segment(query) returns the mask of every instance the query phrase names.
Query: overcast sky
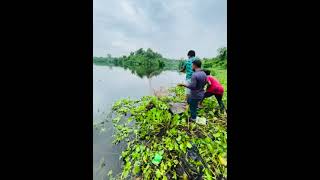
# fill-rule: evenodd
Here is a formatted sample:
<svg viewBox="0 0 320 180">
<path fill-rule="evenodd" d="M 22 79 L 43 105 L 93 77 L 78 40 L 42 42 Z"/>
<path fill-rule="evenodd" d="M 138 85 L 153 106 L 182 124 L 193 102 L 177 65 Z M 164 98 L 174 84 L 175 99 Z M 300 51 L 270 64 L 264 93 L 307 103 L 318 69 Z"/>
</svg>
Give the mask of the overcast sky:
<svg viewBox="0 0 320 180">
<path fill-rule="evenodd" d="M 125 55 L 140 48 L 150 48 L 160 53 L 165 57 L 172 58 L 185 58 L 188 50 L 193 49 L 196 51 L 196 55 L 200 57 L 212 57 L 216 55 L 217 48 L 227 45 L 227 0 L 93 0 L 93 56 L 105 56 L 109 53 L 113 56 L 118 56 Z"/>
</svg>

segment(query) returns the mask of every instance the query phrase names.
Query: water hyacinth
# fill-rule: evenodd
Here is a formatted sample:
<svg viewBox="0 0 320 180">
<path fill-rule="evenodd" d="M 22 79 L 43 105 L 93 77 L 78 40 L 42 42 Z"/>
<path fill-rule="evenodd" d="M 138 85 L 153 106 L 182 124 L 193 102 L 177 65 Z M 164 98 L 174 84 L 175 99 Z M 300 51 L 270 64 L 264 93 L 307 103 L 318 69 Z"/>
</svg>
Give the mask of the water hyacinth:
<svg viewBox="0 0 320 180">
<path fill-rule="evenodd" d="M 202 125 L 191 122 L 188 122 L 189 115 L 187 110 L 180 114 L 172 114 L 169 110 L 171 102 L 184 102 L 184 88 L 177 87 L 170 90 L 172 93 L 168 96 L 159 97 L 153 96 L 145 96 L 138 100 L 122 99 L 116 102 L 113 107 L 113 110 L 116 115 L 112 122 L 116 130 L 114 136 L 114 143 L 126 142 L 126 148 L 121 154 L 120 158 L 123 162 L 122 173 L 114 176 L 109 173 L 109 179 L 126 179 L 130 177 L 138 179 L 193 179 L 201 177 L 205 179 L 227 178 L 227 126 L 226 115 L 219 113 L 216 109 L 217 103 L 211 99 L 206 99 L 203 103 L 204 108 L 200 109 L 198 115 L 206 119 L 206 125 Z"/>
</svg>

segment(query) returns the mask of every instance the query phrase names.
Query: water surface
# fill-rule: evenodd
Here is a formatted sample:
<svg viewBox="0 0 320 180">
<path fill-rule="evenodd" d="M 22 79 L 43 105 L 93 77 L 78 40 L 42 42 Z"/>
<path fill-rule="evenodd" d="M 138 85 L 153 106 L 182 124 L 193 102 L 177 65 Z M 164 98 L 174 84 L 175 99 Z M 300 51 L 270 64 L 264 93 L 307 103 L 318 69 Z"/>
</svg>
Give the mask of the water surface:
<svg viewBox="0 0 320 180">
<path fill-rule="evenodd" d="M 103 129 L 105 130 L 102 132 L 94 127 L 93 132 L 93 179 L 95 180 L 108 179 L 103 177 L 110 169 L 115 173 L 120 172 L 121 164 L 119 158 L 121 151 L 121 147 L 112 144 L 113 136 L 112 138 L 113 129 L 112 124 L 108 119 L 108 115 L 114 102 L 119 99 L 128 97 L 136 99 L 146 95 L 152 95 L 154 89 L 158 89 L 161 87 L 171 87 L 178 83 L 184 82 L 184 75 L 175 71 L 169 71 L 155 72 L 154 75 L 151 74 L 141 77 L 135 74 L 130 70 L 119 67 L 101 66 L 93 65 L 93 124 L 97 124 L 104 122 Z M 100 167 L 104 162 L 105 166 Z"/>
</svg>

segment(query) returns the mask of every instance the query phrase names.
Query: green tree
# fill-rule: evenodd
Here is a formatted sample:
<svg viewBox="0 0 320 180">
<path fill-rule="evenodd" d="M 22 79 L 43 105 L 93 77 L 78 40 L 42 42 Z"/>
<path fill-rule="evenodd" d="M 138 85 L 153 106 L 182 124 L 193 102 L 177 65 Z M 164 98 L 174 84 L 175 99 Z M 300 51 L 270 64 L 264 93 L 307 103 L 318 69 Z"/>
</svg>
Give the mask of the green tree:
<svg viewBox="0 0 320 180">
<path fill-rule="evenodd" d="M 135 53 L 135 55 L 142 55 L 144 52 L 143 48 L 138 49 Z"/>
<path fill-rule="evenodd" d="M 220 59 L 218 60 L 227 60 L 227 47 L 224 47 L 220 48 L 216 51 L 218 51 L 218 56 L 216 56 Z"/>
</svg>

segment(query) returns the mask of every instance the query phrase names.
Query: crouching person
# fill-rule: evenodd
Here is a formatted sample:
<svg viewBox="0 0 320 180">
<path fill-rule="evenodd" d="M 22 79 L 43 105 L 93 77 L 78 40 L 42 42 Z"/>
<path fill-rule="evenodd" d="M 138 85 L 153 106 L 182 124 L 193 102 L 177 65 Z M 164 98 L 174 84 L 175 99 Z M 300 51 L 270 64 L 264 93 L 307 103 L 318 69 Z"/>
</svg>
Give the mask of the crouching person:
<svg viewBox="0 0 320 180">
<path fill-rule="evenodd" d="M 217 100 L 220 107 L 221 112 L 224 112 L 225 108 L 225 107 L 222 100 L 223 95 L 224 91 L 224 89 L 223 87 L 218 80 L 214 77 L 210 75 L 210 70 L 204 70 L 204 71 L 207 76 L 207 81 L 208 85 L 205 93 L 203 98 L 200 102 L 200 106 L 202 106 L 202 103 L 204 99 L 210 97 L 214 95 Z"/>
</svg>

